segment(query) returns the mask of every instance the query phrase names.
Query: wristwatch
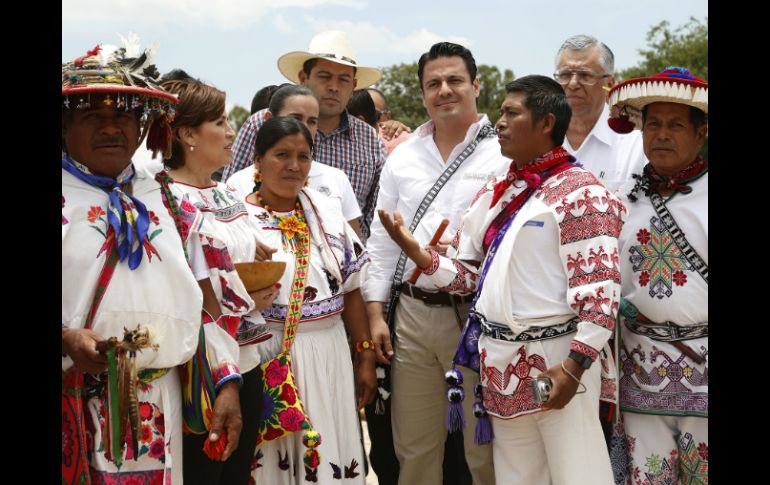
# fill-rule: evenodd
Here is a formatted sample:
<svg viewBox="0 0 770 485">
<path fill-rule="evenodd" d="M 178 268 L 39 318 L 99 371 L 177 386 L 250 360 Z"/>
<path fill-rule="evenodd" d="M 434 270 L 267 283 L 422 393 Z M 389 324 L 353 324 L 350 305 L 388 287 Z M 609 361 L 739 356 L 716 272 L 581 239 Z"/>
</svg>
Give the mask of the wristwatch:
<svg viewBox="0 0 770 485">
<path fill-rule="evenodd" d="M 589 369 L 593 363 L 592 359 L 588 356 L 579 353 L 575 351 L 570 351 L 568 357 L 578 363 L 581 368 L 585 369 Z"/>
</svg>

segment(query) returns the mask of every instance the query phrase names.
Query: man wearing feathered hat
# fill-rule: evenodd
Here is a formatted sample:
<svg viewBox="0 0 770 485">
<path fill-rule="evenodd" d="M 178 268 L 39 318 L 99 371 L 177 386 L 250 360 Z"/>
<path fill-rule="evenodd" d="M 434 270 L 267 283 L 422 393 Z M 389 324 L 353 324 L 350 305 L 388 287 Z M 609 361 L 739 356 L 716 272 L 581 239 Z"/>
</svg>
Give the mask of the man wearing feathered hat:
<svg viewBox="0 0 770 485">
<path fill-rule="evenodd" d="M 355 89 L 363 89 L 376 83 L 382 77 L 379 69 L 359 65 L 346 33 L 339 31 L 326 31 L 318 34 L 311 40 L 308 50 L 290 52 L 278 58 L 278 69 L 289 81 L 309 87 L 318 100 L 320 108 L 317 134 L 315 135 L 314 160 L 340 169 L 348 175 L 362 213 L 362 241 L 367 239 L 376 200 L 380 174 L 387 155 L 375 130 L 364 122 L 348 114 L 345 108 Z M 223 173 L 222 180 L 226 180 L 234 173 L 254 162 L 254 143 L 258 130 L 264 122 L 264 109 L 249 117 L 241 128 L 233 145 L 233 160 Z"/>
<path fill-rule="evenodd" d="M 686 68 L 670 67 L 653 76 L 627 80 L 611 90 L 609 95 L 616 126 L 633 125 L 642 130 L 644 150 L 649 162 L 635 179 L 620 190 L 630 214 L 620 237 L 620 261 L 623 299 L 620 307 L 621 359 L 620 403 L 630 457 L 615 454 L 616 478 L 627 472 L 642 483 L 706 483 L 708 471 L 708 162 L 698 155 L 708 131 L 708 83 L 694 76 Z"/>
<path fill-rule="evenodd" d="M 198 346 L 203 296 L 197 280 L 206 280 L 209 276 L 200 242 L 194 235 L 201 222 L 195 208 L 168 197 L 154 176 L 133 166 L 131 157 L 145 135 L 150 149 L 167 153 L 171 143 L 169 125 L 177 98 L 158 87 L 150 50 L 140 52 L 137 38 L 131 35 L 123 48 L 99 46 L 62 67 L 62 484 L 115 483 L 118 477 L 144 483 L 182 483 L 182 395 L 177 366 L 189 360 Z M 237 447 L 241 424 L 237 382 L 240 377 L 235 371 L 228 382 L 224 374 L 217 377 L 218 390 L 210 439 L 226 443 L 225 458 Z"/>
</svg>

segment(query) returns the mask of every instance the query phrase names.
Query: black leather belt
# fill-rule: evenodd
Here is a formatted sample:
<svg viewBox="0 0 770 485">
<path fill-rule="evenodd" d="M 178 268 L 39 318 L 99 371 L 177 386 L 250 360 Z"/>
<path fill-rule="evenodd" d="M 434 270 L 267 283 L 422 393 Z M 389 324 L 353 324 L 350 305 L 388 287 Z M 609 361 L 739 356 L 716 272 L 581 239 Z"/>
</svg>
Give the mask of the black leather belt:
<svg viewBox="0 0 770 485">
<path fill-rule="evenodd" d="M 427 306 L 433 306 L 438 307 L 445 306 L 450 307 L 454 305 L 467 304 L 471 303 L 473 299 L 473 294 L 469 295 L 455 295 L 444 292 L 429 292 L 421 289 L 407 282 L 403 282 L 401 288 L 401 293 L 422 301 Z"/>
</svg>

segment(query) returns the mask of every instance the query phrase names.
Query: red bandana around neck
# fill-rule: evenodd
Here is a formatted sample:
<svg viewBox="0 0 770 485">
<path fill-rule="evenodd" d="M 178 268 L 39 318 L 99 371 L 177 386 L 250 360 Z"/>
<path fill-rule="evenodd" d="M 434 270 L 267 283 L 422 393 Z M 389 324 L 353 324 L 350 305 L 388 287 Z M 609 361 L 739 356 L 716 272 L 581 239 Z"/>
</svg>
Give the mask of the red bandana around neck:
<svg viewBox="0 0 770 485">
<path fill-rule="evenodd" d="M 629 199 L 634 203 L 637 199 L 636 193 L 641 189 L 648 197 L 652 192 L 657 192 L 661 189 L 671 189 L 676 193 L 689 194 L 693 189 L 688 185 L 708 170 L 708 161 L 696 155 L 696 158 L 686 167 L 674 176 L 663 176 L 658 174 L 650 162 L 645 165 L 641 176 L 635 174 L 632 176 L 638 180 L 628 195 Z"/>
<path fill-rule="evenodd" d="M 511 162 L 505 179 L 495 184 L 490 208 L 494 207 L 508 187 L 516 180 L 524 180 L 530 188 L 538 186 L 541 181 L 541 174 L 550 168 L 563 162 L 568 161 L 570 155 L 561 145 L 551 150 L 519 169 L 516 164 L 515 160 Z"/>
</svg>

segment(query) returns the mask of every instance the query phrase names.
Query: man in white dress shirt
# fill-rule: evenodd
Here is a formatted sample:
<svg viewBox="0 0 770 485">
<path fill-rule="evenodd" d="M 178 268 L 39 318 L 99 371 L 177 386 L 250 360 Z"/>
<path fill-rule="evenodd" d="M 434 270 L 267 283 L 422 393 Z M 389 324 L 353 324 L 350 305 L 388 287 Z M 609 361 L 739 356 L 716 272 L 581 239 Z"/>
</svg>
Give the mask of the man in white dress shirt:
<svg viewBox="0 0 770 485">
<path fill-rule="evenodd" d="M 394 445 L 401 469 L 399 484 L 441 484 L 444 443 L 448 432 L 443 421 L 447 410 L 446 387 L 443 376 L 450 367 L 458 339 L 469 308 L 470 298 L 442 293 L 423 276 L 413 285 L 407 282 L 415 268 L 414 262 L 407 261 L 400 281 L 402 294 L 395 308 L 394 350 L 384 314 L 401 249 L 390 239 L 381 222 L 375 217 L 367 247 L 372 259 L 364 288 L 372 333 L 379 361 L 392 365 L 392 418 Z M 418 69 L 424 104 L 431 119 L 415 130 L 412 136 L 393 151 L 383 169 L 376 209 L 380 212 L 398 210 L 410 222 L 424 198 L 447 168 L 465 152 L 466 157 L 428 208 L 413 233 L 422 245 L 427 245 L 444 217 L 450 221 L 438 250 L 445 251 L 445 245 L 459 227 L 460 218 L 480 188 L 497 174 L 504 172 L 511 160 L 502 157 L 488 117 L 477 112 L 476 101 L 480 91 L 475 62 L 468 48 L 442 41 L 436 44 L 420 58 Z M 474 444 L 472 431 L 464 434 L 465 457 L 475 484 L 494 484 L 494 472 L 490 447 Z M 465 413 L 471 426 L 475 426 L 470 398 Z M 477 378 L 465 382 L 465 392 L 472 395 Z M 468 156 L 469 146 L 474 144 L 476 148 Z"/>
<path fill-rule="evenodd" d="M 572 111 L 572 117 L 563 146 L 569 153 L 573 155 L 613 193 L 621 184 L 630 179 L 633 172 L 639 174 L 647 161 L 642 148 L 642 137 L 638 130 L 623 134 L 614 132 L 608 124 L 609 110 L 606 102 L 608 89 L 615 85 L 613 52 L 606 45 L 595 38 L 587 35 L 577 35 L 565 40 L 556 55 L 554 77 L 563 87 Z"/>
</svg>

